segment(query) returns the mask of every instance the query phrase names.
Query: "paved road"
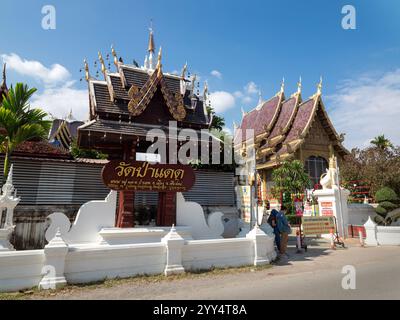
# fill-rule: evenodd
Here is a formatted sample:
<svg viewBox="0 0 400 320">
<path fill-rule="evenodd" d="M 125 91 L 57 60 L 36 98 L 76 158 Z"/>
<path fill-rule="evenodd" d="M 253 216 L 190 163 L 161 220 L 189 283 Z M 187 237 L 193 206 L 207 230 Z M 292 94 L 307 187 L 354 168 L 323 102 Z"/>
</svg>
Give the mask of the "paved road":
<svg viewBox="0 0 400 320">
<path fill-rule="evenodd" d="M 254 272 L 244 272 L 233 274 L 223 274 L 170 281 L 162 281 L 145 285 L 138 283 L 123 283 L 110 288 L 84 289 L 70 293 L 60 294 L 52 298 L 61 299 L 201 299 L 209 300 L 230 299 L 400 299 L 400 278 L 398 274 L 400 267 L 400 247 L 361 248 L 357 246 L 333 251 L 328 249 L 325 244 L 317 243 L 306 253 L 297 255 L 291 247 L 289 261 L 285 263 L 279 263 L 271 268 Z M 345 275 L 341 273 L 345 265 L 354 265 L 356 272 L 356 290 L 343 290 L 342 285 L 342 279 Z"/>
</svg>

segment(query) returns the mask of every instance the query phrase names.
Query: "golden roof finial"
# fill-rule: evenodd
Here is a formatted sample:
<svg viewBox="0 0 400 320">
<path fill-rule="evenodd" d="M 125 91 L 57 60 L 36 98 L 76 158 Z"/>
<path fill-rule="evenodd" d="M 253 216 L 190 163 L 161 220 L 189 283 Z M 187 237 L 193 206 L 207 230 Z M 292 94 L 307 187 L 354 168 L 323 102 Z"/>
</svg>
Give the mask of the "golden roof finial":
<svg viewBox="0 0 400 320">
<path fill-rule="evenodd" d="M 300 94 L 302 90 L 302 79 L 300 75 L 299 80 L 297 83 L 297 93 L 298 93 Z"/>
<path fill-rule="evenodd" d="M 184 80 L 186 75 L 187 69 L 187 61 L 183 67 L 181 74 L 181 79 Z"/>
<path fill-rule="evenodd" d="M 320 95 L 322 94 L 322 81 L 323 83 L 322 78 L 322 76 L 320 76 L 320 81 L 317 86 L 317 94 Z"/>
<path fill-rule="evenodd" d="M 285 84 L 285 80 L 283 76 L 280 90 L 280 93 L 284 93 Z"/>
<path fill-rule="evenodd" d="M 117 54 L 114 48 L 114 45 L 112 45 L 111 48 L 112 55 L 114 59 L 113 60 L 114 64 L 117 68 L 117 70 L 119 65 L 118 63 L 118 59 Z"/>
<path fill-rule="evenodd" d="M 84 59 L 84 65 L 85 73 L 85 77 L 86 81 L 89 81 L 90 79 L 89 67 L 86 59 Z"/>
<path fill-rule="evenodd" d="M 159 77 L 162 73 L 162 65 L 161 61 L 162 57 L 162 47 L 160 47 L 158 55 L 158 59 L 156 68 L 158 71 L 158 75 Z"/>
<path fill-rule="evenodd" d="M 102 55 L 100 51 L 99 50 L 98 55 L 101 66 L 101 71 L 104 76 L 105 80 L 106 78 L 106 69 L 104 60 Z"/>
<path fill-rule="evenodd" d="M 207 98 L 208 90 L 208 83 L 206 80 L 204 84 L 204 90 L 203 92 L 204 102 Z"/>
<path fill-rule="evenodd" d="M 154 53 L 155 51 L 154 38 L 153 34 L 152 21 L 151 22 L 151 27 L 149 29 L 150 32 L 149 37 L 148 52 L 150 52 Z"/>
</svg>

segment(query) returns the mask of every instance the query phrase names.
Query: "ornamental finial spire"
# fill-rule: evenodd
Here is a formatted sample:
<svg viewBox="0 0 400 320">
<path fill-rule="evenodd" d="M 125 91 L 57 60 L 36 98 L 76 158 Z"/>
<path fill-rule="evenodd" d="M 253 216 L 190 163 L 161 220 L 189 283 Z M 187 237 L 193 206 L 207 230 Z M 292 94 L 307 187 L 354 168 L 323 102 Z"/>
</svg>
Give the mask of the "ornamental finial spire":
<svg viewBox="0 0 400 320">
<path fill-rule="evenodd" d="M 283 76 L 281 84 L 280 93 L 284 93 L 285 83 L 285 79 Z"/>
<path fill-rule="evenodd" d="M 322 76 L 320 76 L 320 81 L 317 86 L 317 94 L 320 95 L 322 94 L 322 82 L 323 84 Z"/>
<path fill-rule="evenodd" d="M 115 50 L 114 45 L 112 45 L 111 48 L 111 50 L 113 58 L 114 65 L 117 67 L 117 71 L 118 69 L 118 65 L 119 67 L 117 54 Z"/>
<path fill-rule="evenodd" d="M 84 59 L 84 65 L 85 73 L 85 77 L 86 81 L 89 81 L 90 78 L 89 67 L 86 59 Z"/>
<path fill-rule="evenodd" d="M 149 37 L 148 52 L 150 53 L 154 53 L 155 51 L 154 38 L 153 33 L 152 22 L 151 20 L 151 25 L 149 29 L 150 32 Z"/>
<path fill-rule="evenodd" d="M 300 75 L 299 80 L 297 83 L 297 93 L 298 93 L 300 94 L 302 90 L 302 79 Z"/>
<path fill-rule="evenodd" d="M 100 51 L 99 50 L 98 55 L 101 66 L 101 71 L 103 75 L 105 80 L 106 80 L 106 69 L 104 60 L 102 55 Z"/>
<path fill-rule="evenodd" d="M 181 79 L 184 80 L 186 75 L 187 69 L 187 61 L 183 67 L 181 74 Z"/>
<path fill-rule="evenodd" d="M 156 68 L 158 72 L 158 76 L 160 76 L 162 73 L 162 62 L 161 64 L 162 56 L 162 47 L 160 47 L 158 55 L 157 67 Z"/>
<path fill-rule="evenodd" d="M 207 100 L 208 94 L 208 83 L 206 80 L 204 84 L 203 98 L 204 102 Z"/>
</svg>

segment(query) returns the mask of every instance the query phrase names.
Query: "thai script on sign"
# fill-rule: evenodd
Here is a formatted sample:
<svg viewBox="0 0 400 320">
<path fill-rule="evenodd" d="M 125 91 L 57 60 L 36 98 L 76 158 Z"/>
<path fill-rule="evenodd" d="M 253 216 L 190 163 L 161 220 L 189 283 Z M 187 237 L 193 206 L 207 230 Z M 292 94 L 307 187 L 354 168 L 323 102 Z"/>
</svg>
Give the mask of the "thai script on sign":
<svg viewBox="0 0 400 320">
<path fill-rule="evenodd" d="M 148 162 L 135 161 L 129 162 L 120 160 L 111 161 L 105 165 L 102 171 L 102 176 L 104 184 L 110 189 L 120 191 L 143 191 L 166 192 L 186 192 L 193 186 L 195 179 L 195 175 L 193 170 L 190 166 L 173 164 L 152 164 Z"/>
<path fill-rule="evenodd" d="M 159 168 L 151 167 L 150 163 L 146 162 L 140 163 L 136 162 L 133 166 L 131 163 L 121 162 L 119 166 L 115 168 L 117 172 L 118 177 L 127 177 L 144 178 L 149 174 L 150 178 L 161 179 L 183 179 L 185 172 L 183 169 Z"/>
</svg>

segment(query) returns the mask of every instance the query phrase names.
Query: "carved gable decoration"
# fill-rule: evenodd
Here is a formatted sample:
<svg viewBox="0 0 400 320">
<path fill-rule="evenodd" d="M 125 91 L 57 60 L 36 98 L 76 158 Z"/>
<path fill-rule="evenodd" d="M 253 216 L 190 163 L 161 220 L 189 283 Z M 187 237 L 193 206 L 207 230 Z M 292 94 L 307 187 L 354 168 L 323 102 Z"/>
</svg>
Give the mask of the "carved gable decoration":
<svg viewBox="0 0 400 320">
<path fill-rule="evenodd" d="M 184 105 L 183 96 L 179 92 L 175 94 L 171 93 L 166 84 L 163 76 L 162 72 L 157 72 L 160 70 L 155 70 L 143 87 L 139 88 L 133 85 L 130 89 L 128 94 L 131 99 L 128 105 L 129 110 L 133 116 L 139 116 L 147 107 L 157 91 L 159 86 L 169 110 L 174 119 L 178 121 L 183 121 L 186 116 L 186 111 Z"/>
</svg>

